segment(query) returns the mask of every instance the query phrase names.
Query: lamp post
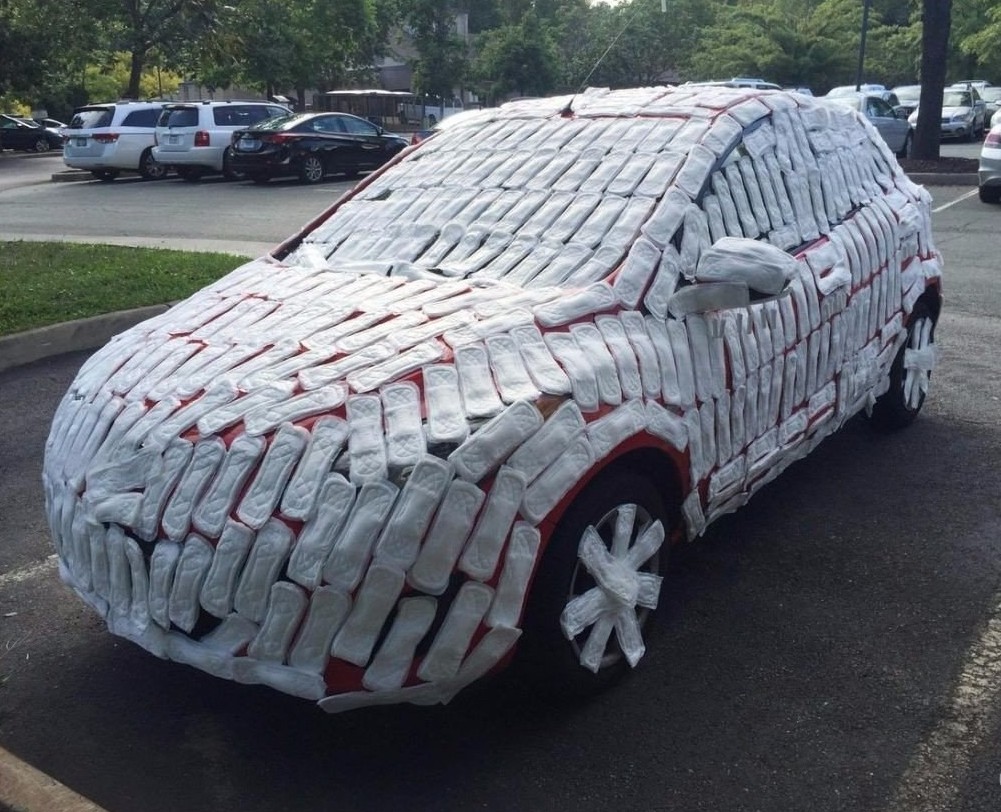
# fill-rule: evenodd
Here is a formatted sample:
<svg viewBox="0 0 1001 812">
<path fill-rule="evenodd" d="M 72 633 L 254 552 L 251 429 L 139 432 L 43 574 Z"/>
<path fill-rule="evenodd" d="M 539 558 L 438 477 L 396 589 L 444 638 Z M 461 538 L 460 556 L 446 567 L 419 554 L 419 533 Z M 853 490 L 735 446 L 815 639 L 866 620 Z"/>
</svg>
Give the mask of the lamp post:
<svg viewBox="0 0 1001 812">
<path fill-rule="evenodd" d="M 863 11 L 860 42 L 858 60 L 856 78 L 856 92 L 860 91 L 862 82 L 868 23 L 869 12 L 871 4 L 871 0 L 863 0 Z"/>
</svg>

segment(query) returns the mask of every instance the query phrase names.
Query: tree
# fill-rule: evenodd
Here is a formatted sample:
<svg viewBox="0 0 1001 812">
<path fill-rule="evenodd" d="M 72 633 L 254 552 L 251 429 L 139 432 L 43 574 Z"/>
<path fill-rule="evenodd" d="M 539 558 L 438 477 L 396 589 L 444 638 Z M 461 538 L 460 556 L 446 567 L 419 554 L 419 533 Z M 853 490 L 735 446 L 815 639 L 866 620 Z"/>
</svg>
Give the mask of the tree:
<svg viewBox="0 0 1001 812">
<path fill-rule="evenodd" d="M 139 98 L 142 74 L 152 54 L 156 52 L 170 53 L 206 30 L 212 29 L 218 17 L 219 5 L 216 0 L 118 0 L 105 5 L 97 4 L 95 10 L 102 15 L 110 35 L 110 51 L 126 51 L 130 56 L 130 73 L 125 95 L 130 98 Z"/>
<path fill-rule="evenodd" d="M 946 74 L 951 20 L 951 0 L 923 0 L 922 54 L 921 61 L 921 92 L 919 103 L 917 124 L 915 128 L 912 156 L 916 159 L 933 160 L 939 157 L 940 125 Z"/>
<path fill-rule="evenodd" d="M 546 29 L 533 12 L 528 12 L 517 26 L 506 26 L 484 34 L 479 42 L 480 50 L 474 65 L 474 72 L 481 95 L 492 101 L 496 101 L 511 93 L 521 96 L 535 96 L 548 94 L 553 90 L 557 76 L 556 64 L 557 56 L 556 48 Z"/>
<path fill-rule="evenodd" d="M 451 0 L 411 0 L 405 13 L 405 19 L 411 32 L 418 56 L 413 65 L 413 78 L 414 90 L 422 95 L 435 97 L 442 100 L 451 99 L 455 88 L 460 86 L 465 77 L 468 63 L 466 43 L 457 36 L 455 23 L 459 5 Z"/>
</svg>

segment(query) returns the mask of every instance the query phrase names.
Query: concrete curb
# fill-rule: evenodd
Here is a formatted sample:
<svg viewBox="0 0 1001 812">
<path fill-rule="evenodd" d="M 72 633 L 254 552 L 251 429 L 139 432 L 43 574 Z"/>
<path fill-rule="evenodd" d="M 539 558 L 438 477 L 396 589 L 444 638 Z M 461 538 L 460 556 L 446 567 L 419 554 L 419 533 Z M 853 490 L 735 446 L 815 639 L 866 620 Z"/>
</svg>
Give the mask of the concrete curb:
<svg viewBox="0 0 1001 812">
<path fill-rule="evenodd" d="M 928 186 L 979 186 L 979 179 L 977 173 L 911 173 L 907 176 L 916 183 Z"/>
<path fill-rule="evenodd" d="M 77 350 L 94 349 L 104 345 L 113 336 L 147 319 L 165 312 L 171 305 L 161 304 L 87 318 L 39 328 L 8 336 L 0 337 L 0 372 L 14 367 Z"/>
<path fill-rule="evenodd" d="M 5 807 L 15 812 L 106 812 L 105 810 L 49 776 L 41 772 L 22 761 L 0 746 L 0 807 Z"/>
</svg>

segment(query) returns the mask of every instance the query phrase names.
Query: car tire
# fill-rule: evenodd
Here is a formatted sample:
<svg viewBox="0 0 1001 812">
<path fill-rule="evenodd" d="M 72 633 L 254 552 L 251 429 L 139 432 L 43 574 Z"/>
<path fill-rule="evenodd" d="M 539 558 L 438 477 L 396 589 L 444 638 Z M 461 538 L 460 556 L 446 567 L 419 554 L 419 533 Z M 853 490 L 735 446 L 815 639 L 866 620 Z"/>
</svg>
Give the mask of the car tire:
<svg viewBox="0 0 1001 812">
<path fill-rule="evenodd" d="M 668 537 L 673 527 L 661 495 L 650 479 L 629 468 L 613 467 L 601 473 L 581 491 L 560 520 L 544 552 L 540 567 L 533 583 L 525 615 L 524 630 L 515 670 L 542 692 L 577 697 L 590 696 L 618 681 L 629 671 L 629 665 L 614 631 L 608 636 L 595 672 L 581 664 L 582 652 L 600 620 L 585 628 L 572 639 L 568 639 L 561 625 L 561 617 L 569 603 L 578 596 L 598 587 L 579 559 L 579 549 L 586 530 L 594 526 L 606 547 L 611 548 L 616 521 L 622 513 L 628 526 L 628 505 L 635 506 L 631 530 L 630 547 L 643 530 L 660 521 Z M 669 541 L 665 541 L 638 569 L 655 576 L 662 575 L 666 568 Z M 651 629 L 654 610 L 637 606 L 625 611 L 633 612 L 641 636 L 645 641 Z"/>
<path fill-rule="evenodd" d="M 245 178 L 246 174 L 231 168 L 232 154 L 231 149 L 227 147 L 223 153 L 222 172 L 225 179 L 230 180 L 241 180 Z"/>
<path fill-rule="evenodd" d="M 301 182 L 307 184 L 316 184 L 323 180 L 325 172 L 322 159 L 316 154 L 311 153 L 303 156 L 299 164 L 298 171 L 298 175 Z"/>
<path fill-rule="evenodd" d="M 168 170 L 167 165 L 157 162 L 153 156 L 151 148 L 142 153 L 139 165 L 138 170 L 141 177 L 146 180 L 160 180 L 166 177 Z"/>
<path fill-rule="evenodd" d="M 895 357 L 889 373 L 890 381 L 889 389 L 877 399 L 871 411 L 870 420 L 875 427 L 883 431 L 893 431 L 909 427 L 917 417 L 923 405 L 931 370 L 905 369 L 905 356 L 908 350 L 934 349 L 935 320 L 930 307 L 924 300 L 918 300 L 910 316 L 907 339 Z"/>
<path fill-rule="evenodd" d="M 32 147 L 34 152 L 39 153 L 47 152 L 51 149 L 51 145 L 46 138 L 37 138 Z"/>
<path fill-rule="evenodd" d="M 203 174 L 203 170 L 199 167 L 179 167 L 175 169 L 177 174 L 182 180 L 189 182 L 195 182 L 200 180 Z"/>
<path fill-rule="evenodd" d="M 912 146 L 913 144 L 912 132 L 909 130 L 905 136 L 905 139 L 900 150 L 897 155 L 898 158 L 906 159 L 911 157 Z"/>
<path fill-rule="evenodd" d="M 1001 186 L 979 186 L 978 191 L 979 198 L 982 202 L 990 204 L 996 204 L 1001 202 Z"/>
<path fill-rule="evenodd" d="M 95 170 L 91 171 L 92 176 L 96 179 L 102 182 L 109 182 L 114 181 L 120 173 L 116 170 L 103 169 L 105 170 Z"/>
</svg>

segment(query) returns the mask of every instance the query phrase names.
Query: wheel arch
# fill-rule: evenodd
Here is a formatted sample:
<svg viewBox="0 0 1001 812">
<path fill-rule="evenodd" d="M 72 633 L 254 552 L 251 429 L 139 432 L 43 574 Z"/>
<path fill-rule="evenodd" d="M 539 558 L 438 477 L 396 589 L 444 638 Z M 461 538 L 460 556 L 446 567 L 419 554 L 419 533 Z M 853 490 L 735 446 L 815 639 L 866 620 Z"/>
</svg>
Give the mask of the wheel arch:
<svg viewBox="0 0 1001 812">
<path fill-rule="evenodd" d="M 539 525 L 542 538 L 540 557 L 544 554 L 548 542 L 563 516 L 581 493 L 597 479 L 619 470 L 630 470 L 651 479 L 664 498 L 664 505 L 674 522 L 673 529 L 677 537 L 669 539 L 672 543 L 684 537 L 683 515 L 681 508 L 683 500 L 692 489 L 688 454 L 645 432 L 641 432 L 625 441 L 594 465 L 567 493 Z"/>
</svg>

